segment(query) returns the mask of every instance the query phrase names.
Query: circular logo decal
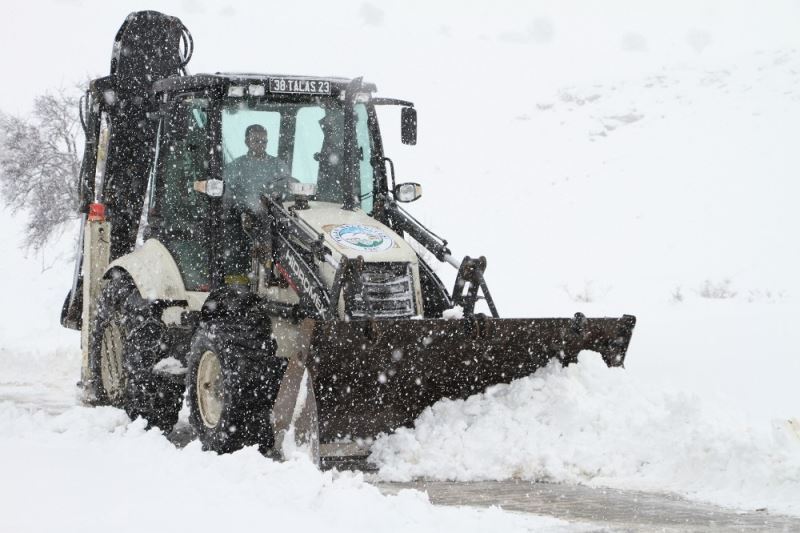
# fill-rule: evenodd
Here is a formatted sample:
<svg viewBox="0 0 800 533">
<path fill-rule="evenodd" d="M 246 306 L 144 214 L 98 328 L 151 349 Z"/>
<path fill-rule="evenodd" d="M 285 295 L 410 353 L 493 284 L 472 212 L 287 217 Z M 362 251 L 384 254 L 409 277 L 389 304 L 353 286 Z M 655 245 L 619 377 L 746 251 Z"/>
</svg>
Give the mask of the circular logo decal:
<svg viewBox="0 0 800 533">
<path fill-rule="evenodd" d="M 374 252 L 387 250 L 394 245 L 392 238 L 381 230 L 375 227 L 363 225 L 348 225 L 339 226 L 331 230 L 330 234 L 334 241 L 345 247 L 361 251 Z"/>
</svg>

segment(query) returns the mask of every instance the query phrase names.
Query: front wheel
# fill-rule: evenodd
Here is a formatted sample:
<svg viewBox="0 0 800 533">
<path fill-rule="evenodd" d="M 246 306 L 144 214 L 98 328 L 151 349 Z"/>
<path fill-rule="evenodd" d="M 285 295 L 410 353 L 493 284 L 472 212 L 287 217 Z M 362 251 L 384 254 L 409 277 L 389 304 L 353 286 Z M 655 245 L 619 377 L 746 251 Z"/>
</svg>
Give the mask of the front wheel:
<svg viewBox="0 0 800 533">
<path fill-rule="evenodd" d="M 286 365 L 285 360 L 274 356 L 271 345 L 265 349 L 255 350 L 235 344 L 235 336 L 226 333 L 223 325 L 211 323 L 202 325 L 195 334 L 188 361 L 187 385 L 187 398 L 190 410 L 190 421 L 205 449 L 223 453 L 229 453 L 250 445 L 258 445 L 261 453 L 266 453 L 274 446 L 274 436 L 270 415 Z"/>
</svg>

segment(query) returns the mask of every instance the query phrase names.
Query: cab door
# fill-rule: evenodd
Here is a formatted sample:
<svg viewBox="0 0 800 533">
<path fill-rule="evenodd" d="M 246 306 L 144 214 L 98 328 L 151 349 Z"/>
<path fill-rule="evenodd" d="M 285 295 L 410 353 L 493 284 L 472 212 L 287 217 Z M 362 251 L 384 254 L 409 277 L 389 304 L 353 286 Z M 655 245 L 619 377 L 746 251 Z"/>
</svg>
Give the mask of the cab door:
<svg viewBox="0 0 800 533">
<path fill-rule="evenodd" d="M 190 291 L 208 291 L 210 284 L 209 257 L 210 251 L 209 196 L 195 191 L 194 182 L 208 179 L 211 156 L 207 100 L 190 95 L 175 97 L 165 117 L 161 121 L 154 178 L 151 182 L 146 236 L 157 238 L 169 251 L 175 260 L 183 279 L 185 288 Z"/>
</svg>

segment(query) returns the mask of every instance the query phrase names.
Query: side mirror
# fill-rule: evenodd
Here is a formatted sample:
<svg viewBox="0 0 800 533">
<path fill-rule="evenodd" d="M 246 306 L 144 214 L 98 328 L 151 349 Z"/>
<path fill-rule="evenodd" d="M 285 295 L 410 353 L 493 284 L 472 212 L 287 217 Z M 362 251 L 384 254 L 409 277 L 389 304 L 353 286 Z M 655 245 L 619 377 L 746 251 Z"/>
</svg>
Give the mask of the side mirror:
<svg viewBox="0 0 800 533">
<path fill-rule="evenodd" d="M 411 107 L 403 107 L 401 111 L 401 140 L 403 144 L 410 145 L 415 145 L 417 141 L 417 110 Z"/>
<path fill-rule="evenodd" d="M 395 185 L 393 192 L 395 199 L 399 202 L 403 202 L 405 203 L 412 202 L 420 198 L 422 194 L 422 188 L 420 184 L 414 183 L 403 183 Z"/>
</svg>

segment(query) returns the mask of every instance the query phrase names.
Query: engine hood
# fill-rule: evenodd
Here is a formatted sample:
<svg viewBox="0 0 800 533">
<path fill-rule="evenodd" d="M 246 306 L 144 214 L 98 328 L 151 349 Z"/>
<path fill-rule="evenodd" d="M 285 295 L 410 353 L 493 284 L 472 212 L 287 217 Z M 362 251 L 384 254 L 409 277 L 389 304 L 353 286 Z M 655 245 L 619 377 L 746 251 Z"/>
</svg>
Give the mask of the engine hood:
<svg viewBox="0 0 800 533">
<path fill-rule="evenodd" d="M 359 209 L 351 211 L 341 209 L 340 204 L 310 201 L 308 209 L 296 210 L 297 216 L 323 235 L 326 243 L 335 253 L 350 259 L 362 256 L 366 262 L 400 262 L 417 263 L 417 255 L 407 242 L 391 229 L 372 218 Z"/>
</svg>

